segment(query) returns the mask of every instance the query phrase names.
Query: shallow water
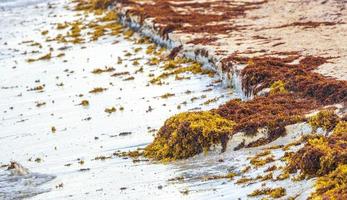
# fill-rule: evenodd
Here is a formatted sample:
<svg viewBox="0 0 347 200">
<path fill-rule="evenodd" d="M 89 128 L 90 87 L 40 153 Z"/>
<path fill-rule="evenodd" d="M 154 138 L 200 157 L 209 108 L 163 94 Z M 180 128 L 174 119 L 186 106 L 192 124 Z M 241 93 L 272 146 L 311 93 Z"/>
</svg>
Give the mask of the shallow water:
<svg viewBox="0 0 347 200">
<path fill-rule="evenodd" d="M 56 177 L 53 175 L 49 175 L 37 173 L 30 173 L 26 175 L 16 175 L 7 170 L 0 169 L 0 195 L 1 199 L 21 199 L 30 197 L 50 191 L 50 188 L 41 188 L 40 186 L 54 179 Z"/>
<path fill-rule="evenodd" d="M 4 168 L 0 168 L 0 198 L 13 199 L 33 196 L 32 199 L 175 199 L 235 199 L 239 198 L 248 199 L 247 195 L 263 183 L 258 182 L 247 186 L 234 184 L 235 180 L 203 180 L 207 175 L 223 175 L 232 171 L 238 172 L 243 167 L 248 165 L 247 157 L 255 154 L 260 148 L 243 150 L 235 152 L 230 150 L 222 154 L 215 150 L 206 155 L 199 155 L 187 160 L 166 164 L 151 162 L 133 162 L 129 159 L 120 158 L 112 155 L 117 150 L 126 151 L 145 146 L 153 140 L 153 130 L 158 129 L 168 117 L 180 112 L 191 110 L 209 110 L 232 98 L 238 98 L 231 88 L 224 87 L 218 82 L 219 78 L 200 75 L 185 74 L 191 79 L 178 81 L 172 78 L 165 81 L 169 84 L 159 85 L 149 84 L 149 74 L 159 75 L 163 70 L 159 67 L 146 64 L 151 57 L 144 52 L 149 44 L 134 44 L 133 40 L 141 37 L 135 34 L 129 41 L 122 36 L 117 37 L 105 36 L 97 41 L 74 45 L 51 42 L 45 42 L 45 38 L 40 34 L 44 30 L 49 30 L 48 36 L 59 33 L 55 28 L 57 22 L 72 21 L 79 18 L 75 13 L 64 8 L 69 3 L 62 0 L 52 1 L 53 8 L 48 9 L 47 3 L 36 3 L 42 1 L 29 1 L 23 6 L 23 1 L 1 2 L 0 25 L 0 114 L 0 165 L 7 164 L 12 160 L 18 161 L 32 172 L 25 176 L 13 176 Z M 117 72 L 129 71 L 130 75 L 118 77 L 110 77 L 112 73 L 94 74 L 90 71 L 105 66 L 114 67 Z M 48 61 L 26 62 L 27 58 L 37 58 L 49 52 L 49 47 L 53 48 L 52 59 Z M 300 193 L 312 185 L 304 184 L 290 185 L 293 194 Z M 89 91 L 96 87 L 103 87 L 108 89 L 101 94 L 90 94 Z M 30 91 L 30 88 L 45 84 L 44 92 Z M 143 47 L 141 51 L 126 59 L 126 52 L 132 52 L 139 47 Z M 263 173 L 265 166 L 252 172 L 249 176 L 256 176 Z M 42 48 L 22 42 L 32 40 L 42 44 Z M 104 110 L 113 106 L 118 110 L 108 115 Z M 271 184 L 277 186 L 288 186 L 287 180 Z M 82 100 L 88 100 L 90 105 L 86 108 L 79 105 Z M 175 96 L 165 99 L 159 96 L 172 92 Z M 97 156 L 111 156 L 110 160 L 97 160 Z M 169 179 L 184 176 L 184 181 L 168 181 Z M 133 66 L 133 58 L 139 58 L 140 66 Z M 207 105 L 203 103 L 216 97 L 220 99 Z M 273 152 L 278 159 L 283 155 L 283 151 Z M 122 64 L 117 64 L 117 57 L 125 58 Z M 308 132 L 307 127 L 303 126 L 298 132 Z M 62 52 L 66 54 L 62 57 L 54 57 Z M 142 65 L 144 72 L 136 72 Z M 130 76 L 135 80 L 123 81 Z M 131 133 L 120 136 L 123 131 Z M 36 106 L 44 101 L 45 105 Z M 52 126 L 57 130 L 52 133 Z M 63 46 L 66 50 L 59 50 Z M 124 111 L 119 110 L 124 106 Z"/>
<path fill-rule="evenodd" d="M 33 5 L 39 4 L 40 3 L 52 1 L 53 0 L 0 0 L 0 9 L 4 9 L 15 8 L 28 6 Z"/>
</svg>

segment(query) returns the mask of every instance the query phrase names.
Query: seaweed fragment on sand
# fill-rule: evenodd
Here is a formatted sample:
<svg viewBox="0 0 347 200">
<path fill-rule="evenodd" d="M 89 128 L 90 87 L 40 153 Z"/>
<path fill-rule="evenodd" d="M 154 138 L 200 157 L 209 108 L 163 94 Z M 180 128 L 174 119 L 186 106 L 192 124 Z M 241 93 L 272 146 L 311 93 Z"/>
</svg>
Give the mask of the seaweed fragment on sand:
<svg viewBox="0 0 347 200">
<path fill-rule="evenodd" d="M 82 100 L 80 104 L 78 105 L 81 105 L 85 107 L 89 106 L 89 101 L 87 100 Z"/>
<path fill-rule="evenodd" d="M 176 95 L 172 93 L 166 93 L 162 95 L 161 94 L 160 98 L 165 99 L 167 99 Z"/>
<path fill-rule="evenodd" d="M 265 165 L 271 162 L 275 162 L 274 157 L 269 150 L 267 150 L 262 152 L 261 152 L 255 155 L 255 156 L 250 159 L 250 163 L 255 166 L 258 167 Z"/>
<path fill-rule="evenodd" d="M 223 179 L 227 179 L 231 180 L 236 176 L 237 176 L 234 172 L 230 172 L 224 175 L 215 175 L 203 176 L 202 179 L 206 181 L 210 180 Z"/>
<path fill-rule="evenodd" d="M 54 126 L 51 127 L 51 132 L 54 133 L 56 132 L 56 127 Z"/>
<path fill-rule="evenodd" d="M 116 77 L 126 75 L 130 75 L 130 72 L 126 71 L 122 72 L 117 72 L 111 75 L 112 77 Z"/>
<path fill-rule="evenodd" d="M 51 52 L 48 53 L 40 57 L 35 59 L 33 58 L 31 58 L 27 59 L 27 62 L 33 62 L 41 60 L 50 60 L 51 58 Z"/>
<path fill-rule="evenodd" d="M 97 87 L 89 91 L 89 93 L 100 93 L 108 89 L 106 88 Z"/>
<path fill-rule="evenodd" d="M 280 187 L 276 188 L 268 188 L 258 189 L 254 191 L 250 194 L 247 196 L 254 197 L 262 195 L 266 195 L 272 198 L 280 198 L 286 195 L 286 189 L 282 188 L 283 187 Z"/>
<path fill-rule="evenodd" d="M 45 103 L 47 102 L 37 102 L 39 101 L 35 102 L 36 103 L 36 107 L 41 107 L 47 104 Z"/>
<path fill-rule="evenodd" d="M 122 80 L 125 81 L 130 81 L 135 79 L 135 77 L 131 76 L 128 77 Z"/>
<path fill-rule="evenodd" d="M 114 113 L 112 112 L 116 112 L 116 108 L 115 107 L 111 107 L 109 108 L 105 108 L 105 110 L 104 111 L 109 114 Z"/>
<path fill-rule="evenodd" d="M 33 88 L 28 89 L 27 91 L 32 91 L 43 92 L 43 91 L 45 87 L 45 85 L 40 85 L 36 86 Z"/>
<path fill-rule="evenodd" d="M 92 71 L 93 74 L 99 74 L 107 72 L 112 72 L 116 70 L 112 67 L 107 67 L 107 66 L 103 68 L 97 68 Z"/>
</svg>

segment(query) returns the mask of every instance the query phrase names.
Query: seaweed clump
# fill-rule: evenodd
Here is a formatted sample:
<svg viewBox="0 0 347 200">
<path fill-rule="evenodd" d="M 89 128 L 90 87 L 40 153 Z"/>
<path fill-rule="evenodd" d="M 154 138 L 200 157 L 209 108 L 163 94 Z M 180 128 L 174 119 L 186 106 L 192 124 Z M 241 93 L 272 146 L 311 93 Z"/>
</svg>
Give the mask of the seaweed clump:
<svg viewBox="0 0 347 200">
<path fill-rule="evenodd" d="M 285 83 L 281 80 L 274 82 L 270 87 L 270 94 L 282 93 L 283 94 L 288 93 L 287 89 L 285 87 Z"/>
<path fill-rule="evenodd" d="M 335 170 L 339 165 L 343 164 L 347 164 L 347 121 L 340 121 L 334 129 L 332 133 L 329 137 L 319 136 L 309 139 L 305 146 L 293 155 L 291 157 L 288 166 L 288 170 L 291 172 L 296 172 L 298 169 L 304 176 L 321 176 L 326 175 L 331 172 Z"/>
<path fill-rule="evenodd" d="M 227 64 L 231 60 L 248 65 L 243 69 L 241 74 L 242 78 L 242 86 L 248 95 L 252 94 L 256 94 L 266 88 L 270 87 L 278 81 L 282 80 L 285 84 L 285 88 L 289 91 L 294 92 L 305 98 L 314 98 L 322 104 L 324 105 L 328 105 L 347 101 L 347 82 L 327 77 L 313 71 L 315 69 L 319 66 L 327 62 L 330 58 L 317 57 L 309 56 L 299 61 L 299 64 L 290 64 L 295 61 L 300 57 L 297 55 L 291 55 L 285 58 L 269 57 L 261 57 L 249 58 L 233 56 L 224 59 L 223 63 Z"/>
<path fill-rule="evenodd" d="M 237 122 L 234 128 L 234 132 L 244 132 L 248 135 L 255 135 L 258 131 L 259 128 L 267 127 L 268 132 L 268 137 L 249 144 L 248 146 L 258 146 L 272 141 L 285 134 L 285 126 L 305 120 L 303 115 L 311 110 L 315 109 L 318 106 L 315 100 L 307 98 L 301 98 L 294 94 L 288 93 L 279 93 L 268 96 L 256 97 L 249 101 L 243 102 L 240 100 L 231 100 L 214 111 L 225 118 Z"/>
<path fill-rule="evenodd" d="M 313 116 L 309 119 L 309 123 L 315 132 L 320 126 L 323 130 L 330 132 L 335 127 L 338 122 L 339 119 L 337 115 L 335 114 L 333 110 L 322 110 L 315 115 Z"/>
<path fill-rule="evenodd" d="M 244 132 L 248 135 L 254 135 L 258 133 L 259 128 L 267 127 L 267 136 L 259 139 L 246 145 L 246 147 L 250 147 L 262 145 L 270 142 L 285 134 L 285 126 L 305 120 L 304 114 L 316 108 L 318 105 L 316 101 L 311 99 L 304 99 L 290 93 L 277 93 L 272 95 L 263 97 L 257 97 L 252 100 L 245 102 L 237 99 L 230 101 L 216 109 L 210 111 L 181 113 L 168 119 L 159 131 L 155 139 L 150 145 L 146 147 L 144 156 L 158 160 L 169 160 L 182 159 L 190 157 L 207 150 L 212 146 L 218 144 L 222 144 L 222 151 L 226 150 L 226 144 L 230 136 L 237 132 Z M 254 163 L 260 165 L 273 161 L 269 158 L 258 162 L 265 162 L 263 163 Z"/>
<path fill-rule="evenodd" d="M 235 123 L 230 120 L 226 119 L 215 113 L 208 111 L 203 111 L 201 112 L 187 112 L 178 114 L 166 120 L 163 127 L 158 132 L 154 141 L 150 145 L 145 148 L 144 155 L 147 157 L 163 161 L 167 161 L 179 159 L 184 159 L 200 153 L 204 151 L 206 152 L 213 146 L 221 144 L 223 152 L 225 150 L 228 139 L 233 130 Z"/>
<path fill-rule="evenodd" d="M 303 176 L 318 177 L 316 184 L 315 183 L 316 191 L 311 196 L 312 199 L 346 199 L 347 197 L 347 155 L 347 121 L 341 120 L 336 126 L 329 137 L 320 136 L 315 138 L 309 139 L 306 145 L 296 153 L 291 156 L 287 169 L 291 172 L 295 172 L 299 170 Z"/>
</svg>

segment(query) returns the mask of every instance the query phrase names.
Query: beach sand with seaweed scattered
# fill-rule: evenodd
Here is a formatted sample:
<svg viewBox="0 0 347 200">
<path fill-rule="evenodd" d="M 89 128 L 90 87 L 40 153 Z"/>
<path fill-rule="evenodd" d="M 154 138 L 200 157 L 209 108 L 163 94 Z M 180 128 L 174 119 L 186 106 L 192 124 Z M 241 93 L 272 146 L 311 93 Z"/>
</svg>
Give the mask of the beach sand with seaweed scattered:
<svg viewBox="0 0 347 200">
<path fill-rule="evenodd" d="M 344 1 L 274 1 L 270 0 L 190 1 L 89 0 L 55 1 L 2 2 L 1 59 L 3 64 L 0 73 L 6 75 L 1 78 L 1 151 L 5 152 L 0 157 L 0 198 L 17 199 L 28 197 L 35 199 L 116 199 L 151 199 L 155 198 L 176 199 L 306 199 L 310 197 L 315 199 L 346 198 L 346 127 L 347 79 L 346 54 L 347 35 L 346 27 L 347 13 Z"/>
</svg>

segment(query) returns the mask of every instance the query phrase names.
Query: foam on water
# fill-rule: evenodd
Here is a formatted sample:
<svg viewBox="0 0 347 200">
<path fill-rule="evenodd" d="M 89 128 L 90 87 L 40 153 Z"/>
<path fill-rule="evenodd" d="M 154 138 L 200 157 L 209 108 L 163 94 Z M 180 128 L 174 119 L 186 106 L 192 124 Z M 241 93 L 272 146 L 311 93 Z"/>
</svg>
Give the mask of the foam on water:
<svg viewBox="0 0 347 200">
<path fill-rule="evenodd" d="M 23 7 L 27 6 L 34 5 L 41 3 L 52 1 L 53 0 L 0 0 L 0 9 L 11 8 L 19 7 Z"/>
<path fill-rule="evenodd" d="M 24 175 L 15 174 L 9 170 L 0 169 L 0 199 L 7 200 L 13 200 L 26 198 L 31 197 L 51 190 L 48 188 L 39 187 L 43 184 L 48 182 L 55 178 L 56 176 L 37 173 L 32 173 L 30 172 Z"/>
</svg>

